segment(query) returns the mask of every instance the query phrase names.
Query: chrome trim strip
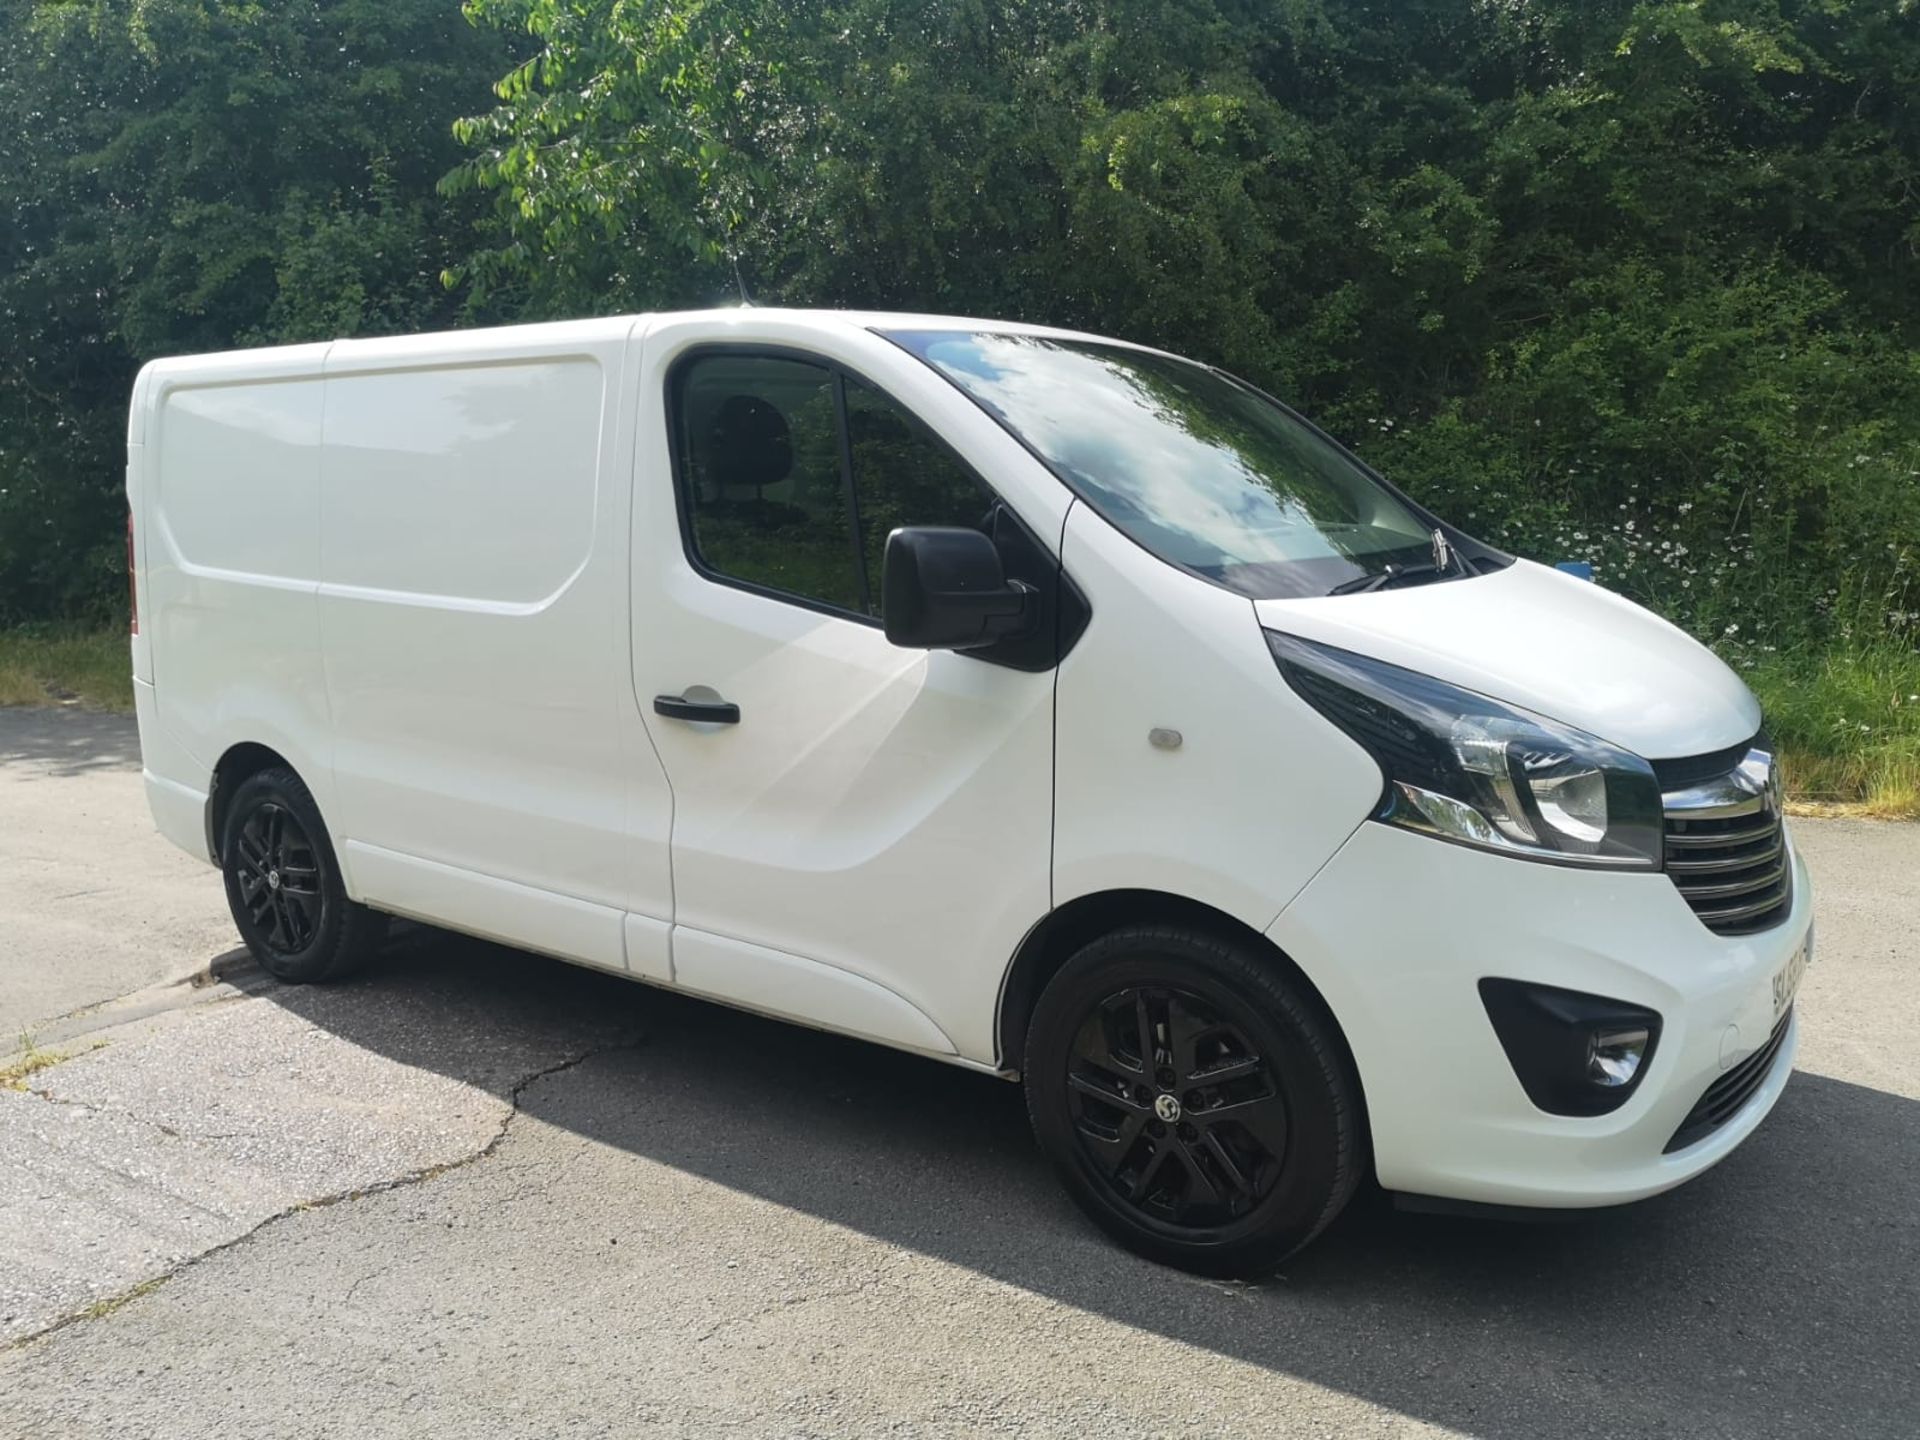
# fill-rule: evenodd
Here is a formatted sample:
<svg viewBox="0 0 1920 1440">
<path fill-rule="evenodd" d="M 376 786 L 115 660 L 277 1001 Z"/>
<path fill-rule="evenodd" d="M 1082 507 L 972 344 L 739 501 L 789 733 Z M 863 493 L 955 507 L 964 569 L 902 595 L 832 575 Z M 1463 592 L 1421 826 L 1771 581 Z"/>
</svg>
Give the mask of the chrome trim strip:
<svg viewBox="0 0 1920 1440">
<path fill-rule="evenodd" d="M 1669 859 L 1665 867 L 1675 877 L 1722 874 L 1768 864 L 1780 858 L 1784 848 L 1777 829 L 1770 826 L 1766 831 L 1736 843 L 1751 844 L 1758 840 L 1771 840 L 1765 849 L 1724 857 L 1708 859 Z M 1668 836 L 1669 843 L 1688 838 Z M 1676 878 L 1676 885 L 1683 882 Z"/>
<path fill-rule="evenodd" d="M 1770 839 L 1779 832 L 1779 823 L 1775 817 L 1767 817 L 1763 824 L 1748 826 L 1738 830 L 1685 833 L 1675 833 L 1670 828 L 1665 836 L 1667 847 L 1697 849 L 1732 848 Z M 1670 823 L 1684 817 L 1667 816 Z"/>
<path fill-rule="evenodd" d="M 1663 809 L 1669 817 L 1680 820 L 1731 818 L 1765 812 L 1764 794 L 1756 794 L 1720 780 L 1663 795 Z"/>
<path fill-rule="evenodd" d="M 1777 863 L 1760 877 L 1716 884 L 1690 884 L 1676 883 L 1682 894 L 1691 902 L 1735 897 L 1779 884 L 1785 877 L 1785 865 Z"/>
<path fill-rule="evenodd" d="M 1680 895 L 1701 922 L 1716 933 L 1737 935 L 1771 927 L 1790 912 L 1792 885 L 1782 814 L 1780 775 L 1772 750 L 1753 744 L 1739 763 L 1725 774 L 1662 794 L 1665 868 Z"/>
<path fill-rule="evenodd" d="M 1754 900 L 1749 904 L 1729 904 L 1714 910 L 1694 910 L 1705 925 L 1738 925 L 1743 920 L 1753 920 L 1753 916 L 1764 916 L 1768 910 L 1776 910 L 1788 902 L 1786 895 L 1769 895 L 1763 900 Z"/>
<path fill-rule="evenodd" d="M 1728 774 L 1662 795 L 1663 808 L 1668 817 L 1677 820 L 1727 818 L 1776 810 L 1778 778 L 1772 752 L 1754 747 Z"/>
</svg>

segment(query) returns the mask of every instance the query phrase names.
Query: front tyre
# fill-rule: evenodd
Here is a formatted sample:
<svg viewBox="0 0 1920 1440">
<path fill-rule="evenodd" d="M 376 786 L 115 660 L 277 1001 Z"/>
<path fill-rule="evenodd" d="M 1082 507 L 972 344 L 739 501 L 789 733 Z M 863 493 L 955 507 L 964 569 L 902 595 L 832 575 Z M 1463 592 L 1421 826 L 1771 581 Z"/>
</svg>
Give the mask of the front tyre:
<svg viewBox="0 0 1920 1440">
<path fill-rule="evenodd" d="M 1075 1201 L 1116 1240 L 1155 1261 L 1206 1274 L 1252 1276 L 1268 1272 L 1319 1234 L 1346 1205 L 1366 1167 L 1359 1090 L 1337 1030 L 1316 999 L 1273 957 L 1250 945 L 1184 926 L 1154 925 L 1118 930 L 1082 948 L 1054 976 L 1040 997 L 1027 1033 L 1024 1080 L 1034 1132 Z"/>
<path fill-rule="evenodd" d="M 376 951 L 385 933 L 386 917 L 348 900 L 324 825 L 308 788 L 290 768 L 278 767 L 255 773 L 240 784 L 227 807 L 221 838 L 221 861 L 230 908 L 241 937 L 262 968 L 285 983 L 314 983 L 338 978 Z"/>
</svg>

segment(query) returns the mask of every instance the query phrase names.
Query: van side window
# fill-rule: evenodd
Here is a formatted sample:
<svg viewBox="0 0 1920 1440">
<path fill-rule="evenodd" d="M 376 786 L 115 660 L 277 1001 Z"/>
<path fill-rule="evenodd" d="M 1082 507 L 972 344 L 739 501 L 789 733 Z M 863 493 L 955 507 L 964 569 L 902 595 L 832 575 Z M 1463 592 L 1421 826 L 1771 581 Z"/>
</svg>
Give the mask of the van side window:
<svg viewBox="0 0 1920 1440">
<path fill-rule="evenodd" d="M 683 488 L 697 558 L 719 575 L 855 614 L 880 616 L 884 546 L 890 530 L 903 525 L 985 526 L 995 498 L 922 422 L 870 387 L 827 366 L 770 355 L 709 354 L 691 358 L 676 380 Z"/>
<path fill-rule="evenodd" d="M 698 558 L 720 574 L 841 609 L 863 613 L 866 601 L 851 537 L 848 503 L 841 465 L 833 373 L 824 367 L 771 356 L 712 355 L 694 358 L 683 373 L 678 390 L 688 512 Z"/>
<path fill-rule="evenodd" d="M 940 525 L 984 529 L 995 499 L 923 423 L 884 396 L 850 378 L 846 382 L 846 419 L 863 554 L 870 585 L 872 614 L 881 615 L 881 580 L 885 540 L 892 529 L 907 525 Z"/>
</svg>

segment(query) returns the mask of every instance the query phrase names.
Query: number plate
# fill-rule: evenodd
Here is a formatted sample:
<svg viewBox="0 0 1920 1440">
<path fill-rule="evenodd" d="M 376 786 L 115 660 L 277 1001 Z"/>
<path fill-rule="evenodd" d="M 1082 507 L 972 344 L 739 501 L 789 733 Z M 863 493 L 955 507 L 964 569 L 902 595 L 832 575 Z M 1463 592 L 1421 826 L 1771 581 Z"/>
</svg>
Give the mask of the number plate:
<svg viewBox="0 0 1920 1440">
<path fill-rule="evenodd" d="M 1811 928 L 1790 959 L 1774 975 L 1772 981 L 1773 1010 L 1776 1021 L 1792 1003 L 1811 958 L 1813 937 Z"/>
</svg>

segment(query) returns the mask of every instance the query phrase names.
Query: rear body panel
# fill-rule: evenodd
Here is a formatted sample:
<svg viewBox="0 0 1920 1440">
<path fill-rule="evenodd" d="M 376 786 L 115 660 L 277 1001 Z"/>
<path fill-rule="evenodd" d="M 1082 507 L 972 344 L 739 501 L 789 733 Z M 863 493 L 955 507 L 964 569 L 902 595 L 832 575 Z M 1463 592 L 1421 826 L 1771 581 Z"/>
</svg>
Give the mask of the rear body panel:
<svg viewBox="0 0 1920 1440">
<path fill-rule="evenodd" d="M 261 745 L 285 758 L 315 794 L 354 899 L 590 963 L 624 970 L 631 941 L 644 973 L 664 974 L 671 906 L 667 790 L 625 682 L 627 547 L 634 403 L 624 390 L 633 319 L 190 358 L 148 366 L 136 391 L 129 464 L 150 685 L 137 692 L 150 799 L 165 834 L 206 857 L 206 800 L 217 765 L 235 745 Z"/>
</svg>

